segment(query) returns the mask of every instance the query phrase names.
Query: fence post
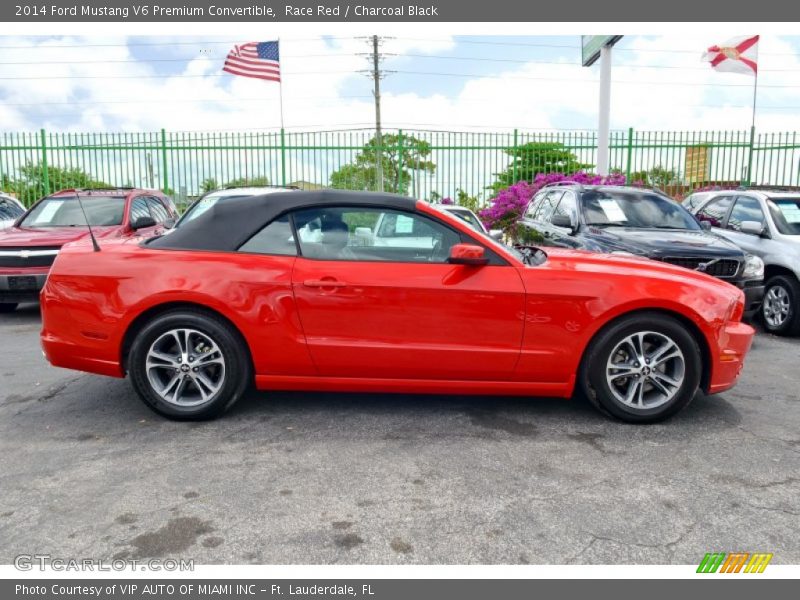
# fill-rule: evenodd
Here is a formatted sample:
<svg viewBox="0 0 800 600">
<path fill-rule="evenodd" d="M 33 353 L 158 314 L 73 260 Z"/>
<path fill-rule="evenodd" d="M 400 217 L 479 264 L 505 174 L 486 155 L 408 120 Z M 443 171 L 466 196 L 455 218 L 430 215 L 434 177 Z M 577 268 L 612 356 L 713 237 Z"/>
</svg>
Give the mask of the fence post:
<svg viewBox="0 0 800 600">
<path fill-rule="evenodd" d="M 512 185 L 517 183 L 518 179 L 518 167 L 519 157 L 517 156 L 518 140 L 518 129 L 515 128 L 513 135 L 513 155 Z"/>
<path fill-rule="evenodd" d="M 50 190 L 49 173 L 47 157 L 46 135 L 44 127 L 40 130 L 41 150 L 41 160 L 43 183 L 43 195 L 46 196 L 50 194 Z"/>
<path fill-rule="evenodd" d="M 167 194 L 168 184 L 167 159 L 167 154 L 166 135 L 165 130 L 163 127 L 161 130 L 161 146 L 162 168 L 162 192 Z"/>
<path fill-rule="evenodd" d="M 634 130 L 631 126 L 628 131 L 627 149 L 626 166 L 626 183 L 630 183 L 630 179 L 632 166 L 633 135 Z"/>
<path fill-rule="evenodd" d="M 749 186 L 752 182 L 752 171 L 754 151 L 755 125 L 751 126 L 749 146 L 749 154 L 747 171 L 746 176 L 742 178 L 742 184 Z"/>
<path fill-rule="evenodd" d="M 280 139 L 281 161 L 281 185 L 286 187 L 286 154 L 285 135 L 285 131 L 283 126 L 280 131 Z"/>
<path fill-rule="evenodd" d="M 402 129 L 398 130 L 397 153 L 398 156 L 397 161 L 398 165 L 397 178 L 397 186 L 396 193 L 403 194 L 402 188 L 403 184 L 403 134 Z M 378 154 L 378 160 L 381 160 L 382 154 Z"/>
</svg>

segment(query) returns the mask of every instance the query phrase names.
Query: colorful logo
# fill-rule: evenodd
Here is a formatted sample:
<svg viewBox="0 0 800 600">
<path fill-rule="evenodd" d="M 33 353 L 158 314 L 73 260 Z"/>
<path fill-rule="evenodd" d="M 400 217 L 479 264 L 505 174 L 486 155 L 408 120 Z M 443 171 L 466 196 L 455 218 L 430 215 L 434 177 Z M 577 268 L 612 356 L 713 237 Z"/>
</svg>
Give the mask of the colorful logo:
<svg viewBox="0 0 800 600">
<path fill-rule="evenodd" d="M 696 572 L 701 573 L 763 573 L 769 563 L 773 557 L 773 553 L 754 553 L 752 554 L 744 552 L 734 553 L 706 553 L 699 565 Z"/>
</svg>

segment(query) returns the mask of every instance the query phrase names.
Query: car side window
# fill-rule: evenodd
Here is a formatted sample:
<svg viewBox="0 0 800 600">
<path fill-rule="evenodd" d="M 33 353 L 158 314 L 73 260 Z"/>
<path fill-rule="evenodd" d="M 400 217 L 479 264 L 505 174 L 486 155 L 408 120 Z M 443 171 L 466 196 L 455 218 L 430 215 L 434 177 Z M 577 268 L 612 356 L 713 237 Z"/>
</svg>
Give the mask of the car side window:
<svg viewBox="0 0 800 600">
<path fill-rule="evenodd" d="M 165 207 L 159 199 L 152 197 L 147 197 L 146 201 L 149 208 L 150 212 L 156 223 L 161 224 L 170 219 L 169 213 Z"/>
<path fill-rule="evenodd" d="M 556 215 L 560 215 L 567 216 L 571 219 L 573 223 L 577 223 L 577 204 L 575 194 L 570 191 L 566 191 L 561 198 L 558 204 L 553 211 L 550 219 Z"/>
<path fill-rule="evenodd" d="M 132 201 L 130 209 L 130 222 L 132 223 L 142 217 L 151 217 L 145 197 L 137 197 Z"/>
<path fill-rule="evenodd" d="M 451 247 L 461 241 L 460 235 L 445 225 L 423 215 L 388 209 L 343 206 L 306 209 L 293 213 L 294 225 L 298 235 L 301 253 L 304 257 L 325 260 L 412 262 L 426 262 L 443 263 L 447 261 Z"/>
<path fill-rule="evenodd" d="M 267 225 L 252 237 L 239 248 L 239 252 L 259 254 L 276 255 L 284 255 L 293 256 L 297 254 L 297 249 L 288 215 L 283 215 Z"/>
<path fill-rule="evenodd" d="M 763 228 L 765 225 L 765 217 L 758 200 L 754 198 L 745 196 L 739 196 L 736 201 L 725 228 L 736 231 L 741 231 L 741 223 L 744 221 L 754 221 L 760 223 Z"/>
<path fill-rule="evenodd" d="M 712 227 L 721 227 L 727 213 L 733 201 L 733 196 L 722 196 L 712 200 L 696 214 L 698 220 L 709 222 Z"/>
<path fill-rule="evenodd" d="M 552 213 L 559 200 L 560 200 L 564 192 L 560 190 L 555 190 L 547 193 L 544 199 L 537 209 L 533 217 L 535 221 L 545 222 L 549 220 Z"/>
</svg>

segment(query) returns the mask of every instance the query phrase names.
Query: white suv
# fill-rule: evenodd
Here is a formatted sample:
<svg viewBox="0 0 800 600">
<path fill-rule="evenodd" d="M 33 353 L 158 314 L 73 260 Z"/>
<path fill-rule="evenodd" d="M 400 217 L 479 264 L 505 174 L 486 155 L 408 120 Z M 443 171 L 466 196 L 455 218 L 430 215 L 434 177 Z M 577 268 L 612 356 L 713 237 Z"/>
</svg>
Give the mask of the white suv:
<svg viewBox="0 0 800 600">
<path fill-rule="evenodd" d="M 800 191 L 794 192 L 745 189 L 712 192 L 699 192 L 689 196 L 682 202 L 699 221 L 719 235 L 735 243 L 747 252 L 761 257 L 765 264 L 765 293 L 761 311 L 765 328 L 772 333 L 784 335 L 800 335 Z"/>
</svg>

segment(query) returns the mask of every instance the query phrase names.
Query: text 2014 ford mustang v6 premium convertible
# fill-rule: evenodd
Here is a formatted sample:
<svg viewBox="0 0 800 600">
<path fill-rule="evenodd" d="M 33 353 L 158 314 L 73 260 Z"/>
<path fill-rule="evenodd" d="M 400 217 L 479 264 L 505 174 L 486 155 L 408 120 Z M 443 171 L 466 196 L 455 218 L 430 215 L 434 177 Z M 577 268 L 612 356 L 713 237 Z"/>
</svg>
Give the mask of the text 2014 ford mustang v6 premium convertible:
<svg viewBox="0 0 800 600">
<path fill-rule="evenodd" d="M 319 191 L 283 193 L 218 203 L 201 216 L 167 236 L 141 240 L 102 241 L 100 252 L 84 241 L 65 246 L 57 258 L 42 293 L 44 353 L 53 365 L 118 377 L 129 375 L 141 399 L 158 413 L 178 420 L 216 417 L 240 398 L 251 383 L 262 390 L 319 390 L 518 395 L 568 397 L 580 390 L 604 411 L 629 422 L 647 422 L 665 418 L 687 405 L 699 388 L 711 394 L 730 389 L 737 380 L 755 331 L 742 322 L 743 292 L 708 275 L 651 260 L 557 249 L 508 249 L 457 218 L 413 199 L 387 194 Z"/>
</svg>

